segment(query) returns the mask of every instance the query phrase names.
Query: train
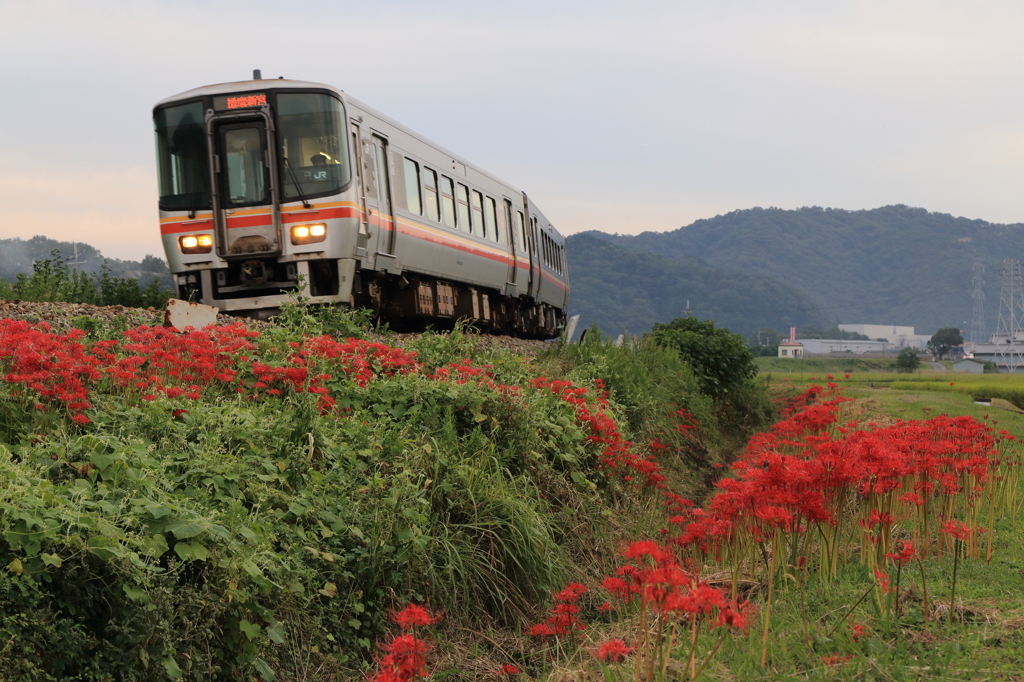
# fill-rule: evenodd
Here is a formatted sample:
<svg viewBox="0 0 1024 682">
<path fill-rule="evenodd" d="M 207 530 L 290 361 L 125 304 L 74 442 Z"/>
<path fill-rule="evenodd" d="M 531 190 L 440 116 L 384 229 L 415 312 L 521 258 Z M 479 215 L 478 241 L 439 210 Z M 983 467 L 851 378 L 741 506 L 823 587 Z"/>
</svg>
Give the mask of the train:
<svg viewBox="0 0 1024 682">
<path fill-rule="evenodd" d="M 533 338 L 553 338 L 564 327 L 570 288 L 564 239 L 527 194 L 330 85 L 281 78 L 265 80 L 257 70 L 251 80 L 203 86 L 159 101 L 153 109 L 158 165 L 160 230 L 177 297 L 217 307 L 223 313 L 265 318 L 279 311 L 282 304 L 298 295 L 313 303 L 366 307 L 393 323 L 444 326 L 463 319 L 484 331 Z"/>
</svg>

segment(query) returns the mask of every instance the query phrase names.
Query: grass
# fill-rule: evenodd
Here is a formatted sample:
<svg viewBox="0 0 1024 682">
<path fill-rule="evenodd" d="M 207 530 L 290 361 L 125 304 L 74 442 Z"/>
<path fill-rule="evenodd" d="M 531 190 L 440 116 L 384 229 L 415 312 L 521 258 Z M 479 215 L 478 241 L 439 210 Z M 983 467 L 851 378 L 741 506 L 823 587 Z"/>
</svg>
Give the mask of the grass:
<svg viewBox="0 0 1024 682">
<path fill-rule="evenodd" d="M 890 370 L 895 360 L 894 358 L 864 358 L 853 356 L 847 358 L 816 358 L 790 359 L 774 357 L 761 357 L 755 358 L 756 365 L 761 373 L 825 373 L 842 374 L 846 372 L 874 372 Z"/>
<path fill-rule="evenodd" d="M 764 606 L 751 619 L 749 634 L 727 636 L 715 659 L 697 678 L 713 680 L 869 680 L 970 679 L 1019 680 L 1024 678 L 1024 515 L 994 523 L 995 543 L 992 561 L 960 559 L 952 624 L 947 620 L 954 560 L 949 554 L 923 561 L 924 581 L 933 610 L 931 621 L 925 622 L 922 580 L 916 564 L 900 570 L 900 616 L 887 616 L 873 593 L 861 600 L 874 582 L 868 567 L 853 562 L 842 566 L 836 579 L 825 585 L 789 566 L 784 579 L 775 582 L 768 667 L 762 667 L 760 625 Z M 978 406 L 966 390 L 928 390 L 949 384 L 947 376 L 921 377 L 903 389 L 875 379 L 878 375 L 855 375 L 838 381 L 852 402 L 844 404 L 843 419 L 890 425 L 897 420 L 927 419 L 942 414 L 967 415 L 1024 440 L 1024 414 L 1009 403 Z M 537 678 L 551 681 L 569 679 L 635 679 L 631 660 L 619 666 L 597 666 L 585 651 L 612 637 L 636 637 L 640 622 L 624 619 L 609 625 L 595 624 L 588 632 L 584 652 L 558 665 L 554 670 Z M 688 679 L 686 645 L 674 650 L 663 680 Z M 767 580 L 746 581 L 743 596 L 761 605 L 767 594 Z M 776 388 L 801 390 L 806 383 L 824 383 L 825 378 L 806 375 L 799 381 L 775 381 Z M 712 585 L 729 583 L 727 575 L 704 574 Z M 713 647 L 713 640 L 699 644 L 698 661 Z M 984 377 L 966 378 L 972 386 L 985 386 Z M 854 639 L 853 624 L 864 628 L 864 635 Z M 889 567 L 889 578 L 895 584 L 896 569 Z M 1004 385 L 1020 382 L 1015 378 L 1001 381 Z M 887 607 L 895 612 L 892 594 Z"/>
<path fill-rule="evenodd" d="M 807 614 L 825 614 L 810 622 L 813 656 L 808 656 L 798 591 L 791 582 L 778 593 L 773 611 L 772 668 L 766 671 L 753 664 L 758 643 L 755 635 L 734 642 L 707 677 L 711 679 L 860 679 L 907 680 L 928 678 L 1022 680 L 1024 670 L 1024 516 L 995 523 L 995 552 L 991 563 L 963 560 L 959 566 L 955 623 L 922 621 L 920 577 L 916 570 L 902 573 L 904 615 L 897 623 L 884 620 L 870 597 L 855 608 L 830 637 L 824 636 L 871 582 L 866 567 L 847 565 L 836 582 L 820 586 L 809 583 L 804 593 Z M 906 382 L 909 386 L 898 389 L 867 381 L 840 380 L 845 396 L 855 400 L 844 407 L 846 418 L 887 424 L 897 420 L 926 419 L 939 414 L 966 415 L 1006 430 L 1019 439 L 1024 438 L 1024 414 L 1009 405 L 977 405 L 967 390 L 927 390 L 934 384 L 922 376 L 923 381 Z M 941 608 L 948 608 L 952 557 L 924 562 L 929 599 Z M 853 656 L 847 664 L 825 666 L 820 659 L 827 652 Z M 869 635 L 857 643 L 851 638 L 849 623 L 865 624 Z M 998 378 L 998 383 L 1024 386 L 1024 377 Z M 968 386 L 985 386 L 986 377 L 963 377 Z M 777 388 L 799 382 L 776 382 Z"/>
</svg>

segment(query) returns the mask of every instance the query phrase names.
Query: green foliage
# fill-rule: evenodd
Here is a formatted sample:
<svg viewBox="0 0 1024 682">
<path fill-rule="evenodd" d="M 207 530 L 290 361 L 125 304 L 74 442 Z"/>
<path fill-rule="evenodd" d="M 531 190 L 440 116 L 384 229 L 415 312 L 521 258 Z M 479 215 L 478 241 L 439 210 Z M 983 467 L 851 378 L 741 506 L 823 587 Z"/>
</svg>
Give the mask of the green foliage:
<svg viewBox="0 0 1024 682">
<path fill-rule="evenodd" d="M 819 325 L 833 324 L 836 320 L 811 297 L 785 281 L 749 271 L 733 271 L 727 264 L 712 264 L 684 253 L 673 254 L 645 253 L 645 249 L 609 243 L 610 235 L 589 233 L 570 236 L 566 242 L 570 261 L 572 290 L 569 314 L 580 314 L 582 324 L 589 325 L 596 320 L 602 328 L 614 332 L 624 330 L 629 334 L 641 334 L 651 329 L 656 322 L 676 317 L 691 303 L 698 318 L 713 318 L 720 324 L 748 336 L 760 327 L 788 328 L 810 322 Z"/>
<path fill-rule="evenodd" d="M 39 236 L 26 240 L 17 238 L 0 240 L 0 281 L 13 282 L 18 274 L 32 275 L 33 262 L 54 257 L 54 251 L 62 261 L 76 263 L 75 268 L 91 275 L 99 275 L 105 264 L 113 276 L 139 279 L 145 282 L 156 278 L 161 289 L 173 289 L 171 277 L 166 262 L 155 256 L 147 255 L 140 261 L 134 261 L 106 258 L 95 248 L 82 242 L 66 242 Z"/>
<path fill-rule="evenodd" d="M 716 328 L 712 320 L 703 321 L 691 318 L 677 318 L 668 324 L 656 323 L 652 335 L 657 342 L 674 349 L 689 363 L 698 379 L 703 392 L 718 399 L 739 388 L 742 384 L 755 376 L 758 371 L 743 337 L 726 329 Z"/>
<path fill-rule="evenodd" d="M 280 314 L 273 318 L 274 325 L 289 334 L 328 335 L 338 338 L 365 338 L 367 331 L 373 329 L 373 312 L 368 309 L 351 309 L 346 306 L 325 304 L 310 304 L 307 298 L 299 295 L 294 295 L 282 305 Z M 376 331 L 384 331 L 380 326 Z"/>
<path fill-rule="evenodd" d="M 893 365 L 899 373 L 910 373 L 915 371 L 920 366 L 921 362 L 918 357 L 918 353 L 915 349 L 908 347 L 904 347 L 899 353 Z"/>
<path fill-rule="evenodd" d="M 547 359 L 553 374 L 564 376 L 580 383 L 587 383 L 598 377 L 609 392 L 611 402 L 619 409 L 624 428 L 631 438 L 640 441 L 667 434 L 673 434 L 677 418 L 672 414 L 679 408 L 685 408 L 699 424 L 697 447 L 689 450 L 690 458 L 701 463 L 708 448 L 719 444 L 721 425 L 714 401 L 702 392 L 700 383 L 690 366 L 675 350 L 662 346 L 650 336 L 616 346 L 612 339 L 603 337 L 598 327 L 592 327 L 582 344 L 560 344 Z M 677 446 L 686 450 L 680 441 Z"/>
<path fill-rule="evenodd" d="M 748 347 L 754 357 L 778 357 L 778 346 L 782 341 L 786 340 L 787 336 L 775 329 L 770 327 L 762 327 L 750 336 Z"/>
<path fill-rule="evenodd" d="M 941 359 L 947 355 L 953 347 L 962 345 L 964 341 L 963 337 L 959 329 L 946 327 L 938 330 L 931 338 L 928 343 L 928 349 Z"/>
<path fill-rule="evenodd" d="M 522 627 L 532 610 L 579 568 L 575 563 L 602 517 L 594 451 L 568 403 L 546 390 L 516 392 L 514 401 L 493 382 L 524 384 L 530 373 L 519 358 L 494 352 L 488 381 L 440 381 L 429 376 L 469 351 L 476 339 L 460 331 L 425 335 L 419 341 L 427 371 L 381 379 L 359 389 L 343 376 L 331 381 L 332 393 L 353 417 L 321 413 L 314 394 L 291 394 L 269 402 L 252 402 L 230 391 L 194 402 L 161 398 L 142 402 L 119 388 L 91 396 L 90 425 L 80 428 L 55 411 L 40 411 L 7 383 L 0 387 L 0 670 L 23 670 L 21 679 L 223 679 L 297 677 L 298 660 L 332 671 L 357 667 L 372 655 L 396 598 L 428 602 L 459 622 Z M 650 345 L 646 353 L 664 358 L 674 373 L 662 382 L 682 388 L 672 395 L 698 412 L 713 414 L 704 397 L 686 395 L 694 381 L 676 355 Z M 300 337 L 280 325 L 260 340 L 259 356 L 274 363 L 275 350 Z M 668 415 L 670 406 L 643 403 L 641 385 L 622 391 L 651 413 Z M 107 329 L 79 321 L 93 339 L 107 335 Z M 590 379 L 582 363 L 573 369 L 582 382 Z M 337 372 L 325 361 L 312 372 Z"/>
<path fill-rule="evenodd" d="M 853 356 L 840 358 L 831 357 L 803 358 L 796 359 L 773 357 L 758 357 L 755 361 L 760 373 L 771 372 L 811 372 L 841 374 L 852 372 L 860 373 L 886 371 L 891 370 L 895 358 L 884 358 L 862 357 Z"/>
<path fill-rule="evenodd" d="M 127 277 L 114 277 L 107 263 L 102 265 L 97 275 L 69 268 L 60 252 L 55 248 L 49 258 L 36 259 L 32 265 L 32 276 L 20 272 L 13 283 L 0 281 L 0 298 L 11 300 L 82 303 L 106 306 L 118 305 L 136 308 L 157 307 L 162 308 L 173 294 L 168 290 L 163 289 L 157 279 L 153 279 L 144 287 L 140 287 L 138 279 Z"/>
</svg>

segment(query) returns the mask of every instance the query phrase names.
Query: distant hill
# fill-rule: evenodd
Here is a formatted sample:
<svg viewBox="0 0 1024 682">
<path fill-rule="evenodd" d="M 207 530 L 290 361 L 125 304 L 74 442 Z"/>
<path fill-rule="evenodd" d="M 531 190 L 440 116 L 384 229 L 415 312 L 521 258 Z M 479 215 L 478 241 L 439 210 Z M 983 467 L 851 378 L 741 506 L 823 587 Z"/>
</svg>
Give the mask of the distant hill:
<svg viewBox="0 0 1024 682">
<path fill-rule="evenodd" d="M 713 318 L 717 325 L 748 336 L 760 327 L 811 324 L 828 327 L 832 321 L 813 299 L 791 285 L 766 275 L 730 271 L 691 256 L 668 258 L 623 248 L 606 240 L 608 235 L 585 233 L 571 236 L 567 240 L 567 251 L 570 261 L 570 314 L 581 314 L 581 326 L 589 326 L 596 321 L 605 333 L 613 335 L 623 332 L 638 334 L 649 330 L 655 322 L 664 322 L 683 316 L 688 300 L 700 308 L 694 312 L 702 319 Z"/>
<path fill-rule="evenodd" d="M 0 279 L 12 281 L 20 274 L 32 274 L 34 261 L 51 258 L 52 250 L 57 249 L 69 267 L 76 267 L 84 272 L 99 273 L 105 262 L 112 276 L 138 279 L 143 288 L 155 278 L 164 289 L 171 289 L 171 278 L 166 262 L 159 257 L 148 255 L 141 261 L 135 261 L 105 258 L 96 248 L 82 242 L 72 243 L 39 236 L 26 240 L 18 238 L 0 240 Z M 72 266 L 76 259 L 77 248 L 77 266 Z"/>
<path fill-rule="evenodd" d="M 968 328 L 972 315 L 972 266 L 976 261 L 985 264 L 986 320 L 989 332 L 996 330 L 1001 292 L 999 269 L 1005 257 L 1024 258 L 1024 224 L 1002 225 L 931 212 L 898 204 L 870 210 L 852 211 L 814 207 L 791 210 L 755 208 L 735 211 L 664 233 L 649 232 L 634 236 L 587 232 L 572 238 L 599 239 L 632 252 L 645 252 L 682 263 L 688 258 L 700 258 L 709 266 L 728 270 L 732 276 L 758 274 L 803 292 L 822 309 L 816 312 L 832 322 L 913 325 L 919 333 L 932 333 L 942 327 Z M 589 247 L 578 254 L 569 248 L 570 277 L 593 271 Z M 689 295 L 693 308 L 702 317 L 720 318 L 714 311 L 721 304 L 700 296 Z M 780 312 L 768 325 L 784 331 L 793 319 L 818 325 L 795 311 L 785 319 Z M 579 293 L 574 284 L 573 305 L 585 310 L 594 308 L 586 289 Z M 790 306 L 763 302 L 753 306 L 753 297 L 745 309 L 796 310 Z M 656 278 L 658 274 L 646 268 L 633 274 L 636 279 Z"/>
</svg>

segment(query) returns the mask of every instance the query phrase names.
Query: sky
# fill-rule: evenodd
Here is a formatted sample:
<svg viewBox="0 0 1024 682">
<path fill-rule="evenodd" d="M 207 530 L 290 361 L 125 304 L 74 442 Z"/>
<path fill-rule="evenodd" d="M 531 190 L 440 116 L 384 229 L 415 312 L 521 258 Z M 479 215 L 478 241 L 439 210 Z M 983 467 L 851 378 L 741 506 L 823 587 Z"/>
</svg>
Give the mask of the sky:
<svg viewBox="0 0 1024 682">
<path fill-rule="evenodd" d="M 130 259 L 161 253 L 151 108 L 158 100 L 198 86 L 250 78 L 253 72 L 332 84 L 528 193 L 564 235 L 590 229 L 629 234 L 675 228 L 743 208 L 817 206 L 858 210 L 899 203 L 996 223 L 1024 223 L 1024 3 L 1010 1 L 816 0 L 615 1 L 529 0 L 502 3 L 461 0 L 347 2 L 343 0 L 174 0 L 0 0 L 0 238 L 43 236 L 92 244 L 109 257 Z"/>
</svg>

